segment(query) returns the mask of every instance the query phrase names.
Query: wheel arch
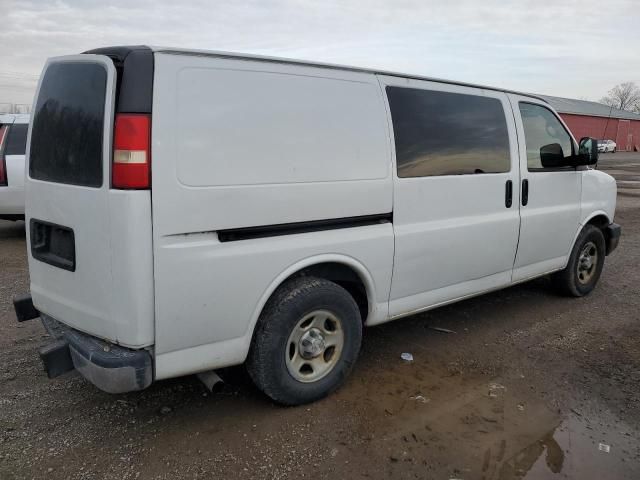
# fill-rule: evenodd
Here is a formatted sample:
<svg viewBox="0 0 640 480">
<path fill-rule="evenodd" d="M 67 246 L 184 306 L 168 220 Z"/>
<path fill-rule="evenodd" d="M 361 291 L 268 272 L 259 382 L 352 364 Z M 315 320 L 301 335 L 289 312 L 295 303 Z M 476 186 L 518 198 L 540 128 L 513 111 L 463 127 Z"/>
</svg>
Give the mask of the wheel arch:
<svg viewBox="0 0 640 480">
<path fill-rule="evenodd" d="M 602 230 L 606 241 L 606 231 L 605 227 L 611 223 L 612 221 L 604 210 L 597 210 L 592 212 L 588 215 L 580 222 L 576 231 L 568 252 L 566 258 L 563 268 L 567 266 L 571 253 L 572 252 L 578 237 L 586 225 L 593 225 Z"/>
<path fill-rule="evenodd" d="M 581 222 L 580 231 L 585 225 L 590 224 L 602 229 L 611 223 L 612 221 L 607 214 L 602 210 L 593 212 Z M 579 233 L 578 231 L 576 238 Z"/>
<path fill-rule="evenodd" d="M 274 279 L 265 290 L 259 300 L 254 311 L 245 337 L 246 341 L 247 352 L 254 334 L 258 320 L 266 304 L 278 287 L 291 278 L 301 275 L 316 276 L 334 281 L 344 287 L 354 298 L 360 309 L 363 323 L 374 315 L 377 307 L 375 283 L 371 274 L 361 262 L 351 256 L 336 254 L 324 254 L 303 259 L 289 266 L 278 275 Z M 358 298 L 357 288 L 363 288 L 364 298 Z M 356 285 L 348 285 L 356 282 Z M 364 311 L 367 315 L 362 315 Z"/>
</svg>

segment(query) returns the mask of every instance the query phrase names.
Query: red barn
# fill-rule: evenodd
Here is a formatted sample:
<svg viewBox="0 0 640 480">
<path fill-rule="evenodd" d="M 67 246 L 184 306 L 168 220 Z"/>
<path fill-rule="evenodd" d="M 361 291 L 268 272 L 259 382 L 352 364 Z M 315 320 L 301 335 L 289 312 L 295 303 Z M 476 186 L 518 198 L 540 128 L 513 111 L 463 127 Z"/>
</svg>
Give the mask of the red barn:
<svg viewBox="0 0 640 480">
<path fill-rule="evenodd" d="M 617 109 L 595 102 L 548 96 L 541 96 L 550 103 L 563 119 L 577 140 L 583 137 L 593 137 L 597 139 L 609 139 L 615 141 L 617 145 L 617 150 L 624 151 L 640 151 L 640 114 Z"/>
</svg>

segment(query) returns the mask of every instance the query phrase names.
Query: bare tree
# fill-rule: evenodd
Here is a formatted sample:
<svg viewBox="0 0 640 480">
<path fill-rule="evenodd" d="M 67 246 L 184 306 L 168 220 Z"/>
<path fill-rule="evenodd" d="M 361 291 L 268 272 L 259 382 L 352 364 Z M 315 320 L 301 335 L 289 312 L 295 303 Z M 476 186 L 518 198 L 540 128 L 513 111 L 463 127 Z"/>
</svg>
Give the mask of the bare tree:
<svg viewBox="0 0 640 480">
<path fill-rule="evenodd" d="M 625 82 L 615 86 L 609 91 L 607 96 L 601 99 L 601 103 L 623 110 L 626 110 L 640 112 L 640 88 L 633 82 Z"/>
</svg>

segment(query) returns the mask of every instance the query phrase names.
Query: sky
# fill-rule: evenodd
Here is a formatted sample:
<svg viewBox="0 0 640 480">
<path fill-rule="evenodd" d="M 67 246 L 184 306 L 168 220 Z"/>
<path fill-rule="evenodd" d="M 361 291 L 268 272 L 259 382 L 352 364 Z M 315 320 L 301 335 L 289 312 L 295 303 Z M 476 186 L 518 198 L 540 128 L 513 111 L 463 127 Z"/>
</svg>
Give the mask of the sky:
<svg viewBox="0 0 640 480">
<path fill-rule="evenodd" d="M 254 53 L 380 69 L 481 84 L 534 93 L 598 100 L 614 85 L 627 81 L 640 82 L 640 12 L 638 0 L 344 0 L 340 1 L 276 0 L 214 1 L 190 0 L 0 0 L 0 103 L 31 103 L 40 72 L 47 57 L 77 53 L 102 46 L 143 44 Z"/>
</svg>

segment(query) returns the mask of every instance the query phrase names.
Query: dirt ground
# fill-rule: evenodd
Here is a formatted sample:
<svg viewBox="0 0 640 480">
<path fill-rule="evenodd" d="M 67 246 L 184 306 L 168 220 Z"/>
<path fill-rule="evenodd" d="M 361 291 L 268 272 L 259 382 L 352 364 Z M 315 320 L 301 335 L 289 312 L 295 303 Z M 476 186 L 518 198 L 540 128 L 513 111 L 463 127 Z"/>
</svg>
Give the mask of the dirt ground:
<svg viewBox="0 0 640 480">
<path fill-rule="evenodd" d="M 100 392 L 74 373 L 48 381 L 36 351 L 48 339 L 38 321 L 16 324 L 10 298 L 29 289 L 23 224 L 0 222 L 0 478 L 4 480 L 28 478 L 66 479 L 289 478 L 551 479 L 639 479 L 640 470 L 640 154 L 603 154 L 599 167 L 615 175 L 619 185 L 617 220 L 624 227 L 619 249 L 608 258 L 598 288 L 587 298 L 573 299 L 556 296 L 545 278 L 365 331 L 363 351 L 354 373 L 335 395 L 312 405 L 287 409 L 273 405 L 238 372 L 218 391 L 210 395 L 195 377 L 159 382 L 143 392 L 114 396 Z M 413 353 L 414 361 L 406 364 L 400 357 L 403 352 Z M 432 327 L 448 328 L 456 333 L 445 333 Z"/>
</svg>

